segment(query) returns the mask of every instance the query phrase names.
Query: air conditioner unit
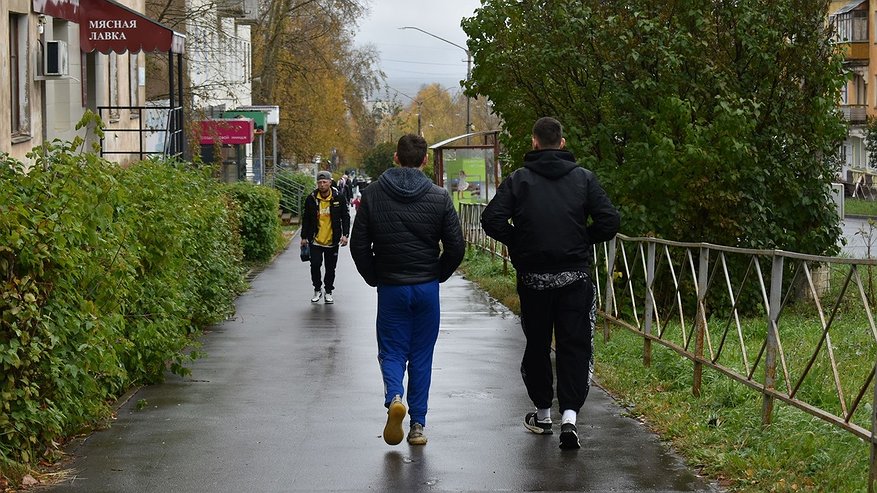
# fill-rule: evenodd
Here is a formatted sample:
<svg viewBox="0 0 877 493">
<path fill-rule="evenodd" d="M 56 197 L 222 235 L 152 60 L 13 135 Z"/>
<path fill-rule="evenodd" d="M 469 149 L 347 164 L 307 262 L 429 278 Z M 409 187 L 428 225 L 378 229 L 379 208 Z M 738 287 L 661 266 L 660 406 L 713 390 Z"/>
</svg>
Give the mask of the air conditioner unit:
<svg viewBox="0 0 877 493">
<path fill-rule="evenodd" d="M 63 76 L 68 75 L 68 49 L 66 41 L 53 40 L 51 41 L 46 41 L 44 55 L 43 73 L 47 76 Z"/>
</svg>

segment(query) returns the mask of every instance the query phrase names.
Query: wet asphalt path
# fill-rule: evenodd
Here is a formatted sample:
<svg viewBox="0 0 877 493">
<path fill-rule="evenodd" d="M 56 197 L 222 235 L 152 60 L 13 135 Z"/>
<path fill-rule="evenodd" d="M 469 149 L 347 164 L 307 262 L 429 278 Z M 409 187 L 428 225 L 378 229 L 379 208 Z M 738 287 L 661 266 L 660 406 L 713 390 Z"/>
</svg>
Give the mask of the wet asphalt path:
<svg viewBox="0 0 877 493">
<path fill-rule="evenodd" d="M 68 479 L 49 491 L 126 492 L 443 491 L 541 491 L 658 492 L 713 491 L 637 421 L 630 418 L 600 388 L 594 388 L 579 418 L 582 450 L 560 451 L 556 436 L 534 436 L 521 426 L 523 415 L 531 409 L 518 370 L 524 342 L 517 318 L 457 274 L 442 286 L 442 327 L 436 350 L 425 447 L 387 446 L 380 437 L 386 417 L 374 333 L 376 293 L 358 277 L 347 248 L 341 249 L 335 305 L 311 304 L 308 265 L 299 261 L 296 237 L 291 247 L 253 281 L 252 288 L 238 299 L 236 317 L 211 329 L 202 339 L 207 356 L 191 365 L 191 377 L 170 376 L 165 383 L 140 389 L 120 410 L 110 429 L 95 433 L 71 450 Z"/>
</svg>

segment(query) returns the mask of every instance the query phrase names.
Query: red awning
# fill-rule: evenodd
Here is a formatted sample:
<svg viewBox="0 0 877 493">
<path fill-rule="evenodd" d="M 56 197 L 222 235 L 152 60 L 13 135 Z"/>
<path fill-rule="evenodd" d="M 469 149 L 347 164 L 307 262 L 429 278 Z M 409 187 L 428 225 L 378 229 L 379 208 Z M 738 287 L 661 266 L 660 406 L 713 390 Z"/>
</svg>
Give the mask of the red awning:
<svg viewBox="0 0 877 493">
<path fill-rule="evenodd" d="M 83 52 L 98 51 L 106 54 L 112 51 L 117 53 L 134 52 L 170 52 L 180 54 L 184 52 L 185 36 L 172 30 L 113 0 L 32 0 L 34 12 L 64 19 L 79 24 L 80 30 L 80 47 Z"/>
</svg>

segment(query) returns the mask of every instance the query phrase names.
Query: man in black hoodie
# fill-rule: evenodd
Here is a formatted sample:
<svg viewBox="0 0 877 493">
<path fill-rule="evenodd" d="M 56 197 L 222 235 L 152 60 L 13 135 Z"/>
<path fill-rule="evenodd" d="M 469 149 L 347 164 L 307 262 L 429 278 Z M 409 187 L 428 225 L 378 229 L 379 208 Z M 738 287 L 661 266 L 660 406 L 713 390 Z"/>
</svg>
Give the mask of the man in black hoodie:
<svg viewBox="0 0 877 493">
<path fill-rule="evenodd" d="M 364 189 L 354 223 L 350 245 L 352 257 L 360 274 L 369 285 L 378 287 L 377 325 L 378 357 L 384 384 L 384 405 L 388 410 L 383 436 L 388 445 L 401 443 L 404 433 L 402 423 L 407 410 L 401 399 L 404 394 L 402 382 L 407 367 L 410 428 L 407 440 L 411 445 L 425 445 L 427 440 L 424 434 L 434 346 L 438 337 L 440 320 L 439 285 L 451 276 L 462 260 L 465 247 L 459 220 L 448 192 L 432 183 L 420 169 L 428 161 L 426 140 L 410 133 L 399 139 L 393 160 L 401 166 L 383 171 L 376 183 Z"/>
<path fill-rule="evenodd" d="M 524 156 L 524 166 L 505 179 L 482 214 L 481 225 L 488 235 L 507 245 L 511 260 L 517 272 L 517 288 L 520 300 L 522 327 L 527 341 L 520 369 L 527 391 L 537 410 L 524 417 L 525 427 L 536 434 L 552 434 L 551 406 L 554 396 L 551 350 L 552 335 L 555 342 L 558 405 L 562 416 L 560 447 L 566 449 L 580 448 L 575 420 L 588 395 L 593 368 L 593 335 L 596 313 L 595 289 L 591 277 L 593 245 L 612 239 L 619 229 L 620 216 L 593 173 L 577 164 L 572 153 L 566 150 L 560 122 L 551 117 L 538 119 L 532 130 L 532 150 Z"/>
</svg>

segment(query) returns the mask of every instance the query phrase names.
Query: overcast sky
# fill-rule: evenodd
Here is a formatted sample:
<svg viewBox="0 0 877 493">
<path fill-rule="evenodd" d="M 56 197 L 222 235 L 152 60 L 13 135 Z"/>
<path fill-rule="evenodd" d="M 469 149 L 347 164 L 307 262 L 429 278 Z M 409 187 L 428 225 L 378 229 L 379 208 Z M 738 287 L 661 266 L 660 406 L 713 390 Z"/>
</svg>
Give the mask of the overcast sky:
<svg viewBox="0 0 877 493">
<path fill-rule="evenodd" d="M 387 84 L 400 93 L 413 97 L 422 85 L 437 82 L 454 92 L 461 91 L 459 81 L 466 78 L 466 37 L 460 25 L 462 18 L 471 16 L 480 5 L 480 0 L 371 0 L 369 16 L 360 21 L 356 41 L 357 45 L 372 44 L 380 53 L 381 60 L 380 67 L 387 75 Z M 416 30 L 399 30 L 405 26 L 414 26 L 463 47 L 457 47 Z M 403 103 L 410 101 L 404 96 L 398 96 L 398 100 Z"/>
</svg>

